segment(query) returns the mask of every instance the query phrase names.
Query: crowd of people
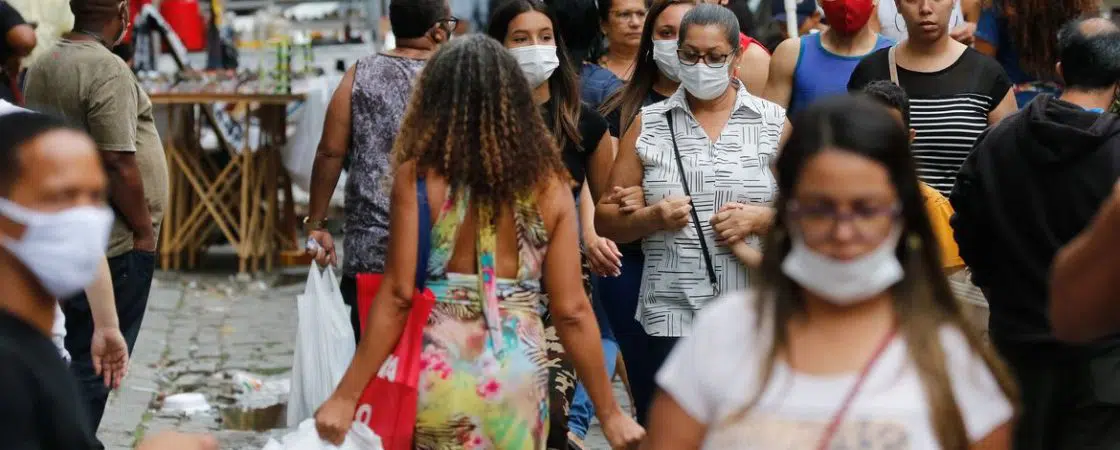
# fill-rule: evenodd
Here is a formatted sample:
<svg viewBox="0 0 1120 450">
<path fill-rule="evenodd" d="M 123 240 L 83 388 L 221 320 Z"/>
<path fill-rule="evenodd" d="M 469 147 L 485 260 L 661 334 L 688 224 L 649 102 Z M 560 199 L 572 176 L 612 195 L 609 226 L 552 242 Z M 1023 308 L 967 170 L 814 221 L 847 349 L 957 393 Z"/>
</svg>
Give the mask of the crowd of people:
<svg viewBox="0 0 1120 450">
<path fill-rule="evenodd" d="M 745 0 L 509 0 L 470 2 L 439 0 L 390 0 L 388 16 L 397 47 L 364 57 L 347 71 L 331 100 L 314 164 L 306 232 L 319 264 L 342 264 L 341 289 L 359 345 L 348 370 L 314 418 L 321 438 L 340 444 L 354 421 L 358 400 L 403 334 L 417 285 L 430 289 L 437 301 L 424 328 L 414 444 L 415 449 L 580 449 L 595 418 L 613 449 L 745 448 L 1096 449 L 1120 445 L 1118 305 L 1120 162 L 1120 29 L 1090 0 L 801 0 L 788 18 L 783 0 L 767 5 L 773 17 L 758 22 Z M 71 0 L 75 29 L 29 67 L 0 114 L 0 354 L 0 431 L 21 448 L 101 449 L 95 436 L 109 390 L 120 385 L 144 315 L 167 186 L 167 169 L 147 96 L 115 50 L 129 24 L 126 4 L 118 0 Z M 341 240 L 329 232 L 328 206 L 343 169 L 349 167 Z M 214 448 L 213 438 L 167 433 L 142 444 L 159 449 Z M 4 70 L 17 72 L 27 30 L 10 20 Z M 988 327 L 979 328 L 966 307 L 977 296 L 989 305 Z M 617 376 L 626 386 L 634 411 L 622 409 L 611 390 Z M 372 275 L 381 285 L 369 299 L 360 287 Z"/>
</svg>

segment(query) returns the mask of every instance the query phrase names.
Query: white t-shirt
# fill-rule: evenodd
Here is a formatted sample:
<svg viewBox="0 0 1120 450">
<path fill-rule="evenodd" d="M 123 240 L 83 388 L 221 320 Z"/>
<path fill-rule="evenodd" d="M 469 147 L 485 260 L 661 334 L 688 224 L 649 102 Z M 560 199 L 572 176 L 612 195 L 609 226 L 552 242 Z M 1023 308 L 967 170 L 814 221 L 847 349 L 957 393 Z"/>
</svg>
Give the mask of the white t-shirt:
<svg viewBox="0 0 1120 450">
<path fill-rule="evenodd" d="M 814 449 L 828 424 L 857 379 L 857 373 L 832 376 L 817 376 L 792 372 L 783 361 L 776 362 L 774 374 L 755 409 L 745 419 L 728 424 L 723 422 L 742 409 L 757 391 L 762 361 L 768 355 L 770 335 L 757 333 L 753 297 L 745 291 L 722 296 L 699 314 L 691 335 L 681 340 L 657 375 L 657 382 L 691 417 L 709 426 L 702 450 L 797 450 Z M 833 449 L 866 450 L 876 449 L 931 450 L 940 448 L 931 424 L 930 413 L 921 381 L 908 355 L 905 339 L 899 337 L 889 344 L 872 369 L 831 441 Z M 939 331 L 952 387 L 971 441 L 978 441 L 1012 418 L 1012 408 L 980 356 L 972 353 L 961 331 L 947 324 Z"/>
<path fill-rule="evenodd" d="M 902 17 L 898 12 L 895 0 L 880 0 L 878 4 L 878 17 L 881 27 L 880 34 L 890 38 L 896 42 L 900 42 L 908 38 L 907 33 L 907 27 Z M 949 31 L 966 22 L 960 4 L 959 0 L 954 2 L 954 6 L 949 21 Z"/>
</svg>

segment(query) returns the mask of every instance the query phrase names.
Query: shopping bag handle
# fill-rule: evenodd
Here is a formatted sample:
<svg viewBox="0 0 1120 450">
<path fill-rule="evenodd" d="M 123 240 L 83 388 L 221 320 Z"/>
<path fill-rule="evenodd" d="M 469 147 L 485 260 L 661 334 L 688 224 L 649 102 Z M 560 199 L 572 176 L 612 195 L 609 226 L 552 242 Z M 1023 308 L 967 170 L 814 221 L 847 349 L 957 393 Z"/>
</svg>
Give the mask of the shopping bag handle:
<svg viewBox="0 0 1120 450">
<path fill-rule="evenodd" d="M 425 287 L 428 276 L 428 268 L 430 256 L 431 244 L 431 214 L 427 189 L 427 185 L 425 177 L 419 176 L 416 182 L 416 190 L 418 210 L 418 236 L 417 259 L 415 281 L 416 288 L 422 291 Z"/>
</svg>

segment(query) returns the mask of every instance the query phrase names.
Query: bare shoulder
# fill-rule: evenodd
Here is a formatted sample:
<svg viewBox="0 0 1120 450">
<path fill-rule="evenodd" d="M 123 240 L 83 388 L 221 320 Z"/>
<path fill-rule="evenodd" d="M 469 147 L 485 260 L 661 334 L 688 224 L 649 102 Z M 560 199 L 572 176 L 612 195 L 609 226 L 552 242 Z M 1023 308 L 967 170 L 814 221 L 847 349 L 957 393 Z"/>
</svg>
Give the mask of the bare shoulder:
<svg viewBox="0 0 1120 450">
<path fill-rule="evenodd" d="M 789 38 L 780 43 L 775 49 L 771 58 L 772 63 L 776 66 L 780 68 L 789 70 L 791 73 L 798 60 L 800 53 L 801 42 L 800 38 Z"/>
<path fill-rule="evenodd" d="M 537 207 L 548 230 L 551 234 L 558 224 L 570 214 L 575 214 L 574 200 L 569 185 L 557 175 L 540 183 L 536 190 L 536 197 Z"/>
</svg>

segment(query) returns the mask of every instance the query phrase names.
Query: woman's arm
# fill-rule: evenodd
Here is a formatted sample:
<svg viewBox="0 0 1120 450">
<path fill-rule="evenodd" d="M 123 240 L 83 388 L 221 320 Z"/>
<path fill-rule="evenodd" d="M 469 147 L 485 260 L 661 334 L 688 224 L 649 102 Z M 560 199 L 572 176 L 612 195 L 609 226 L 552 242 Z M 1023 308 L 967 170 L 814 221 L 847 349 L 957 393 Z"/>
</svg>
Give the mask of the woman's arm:
<svg viewBox="0 0 1120 450">
<path fill-rule="evenodd" d="M 395 177 L 391 193 L 390 236 L 385 275 L 374 299 L 368 317 L 368 332 L 363 335 L 350 365 L 332 396 L 356 402 L 369 382 L 398 342 L 412 306 L 412 298 L 415 287 L 415 269 L 418 262 L 418 205 L 416 197 L 416 167 L 413 161 L 401 165 Z"/>
<path fill-rule="evenodd" d="M 601 198 L 604 193 L 610 190 L 609 185 L 611 173 L 617 155 L 617 141 L 611 137 L 609 132 L 605 130 L 596 148 L 590 156 L 587 173 L 587 183 L 593 200 L 590 205 L 594 206 Z M 593 221 L 587 223 L 593 225 Z"/>
<path fill-rule="evenodd" d="M 1120 284 L 1115 282 L 1120 268 L 1120 235 L 1120 182 L 1114 188 L 1112 198 L 1107 201 L 1091 224 L 1081 234 L 1059 251 L 1054 260 L 1051 276 L 1050 293 L 1050 316 L 1054 333 L 1060 339 L 1072 342 L 1089 342 L 1120 330 Z"/>
<path fill-rule="evenodd" d="M 761 252 L 747 244 L 745 240 L 740 240 L 732 244 L 731 244 L 729 248 L 736 257 L 743 264 L 747 267 L 754 269 L 760 267 L 762 256 Z"/>
<path fill-rule="evenodd" d="M 599 234 L 616 242 L 631 242 L 639 240 L 661 229 L 661 225 L 656 212 L 656 206 L 647 206 L 629 214 L 622 213 L 618 204 L 601 201 L 596 205 L 595 227 Z M 639 116 L 626 131 L 620 142 L 618 154 L 611 169 L 608 186 L 623 187 L 641 186 L 643 177 L 642 163 L 636 151 L 636 142 L 641 129 L 641 119 Z"/>
<path fill-rule="evenodd" d="M 667 393 L 659 390 L 653 402 L 650 413 L 649 433 L 642 446 L 642 450 L 692 450 L 699 449 L 707 430 L 706 426 L 692 417 Z"/>
<path fill-rule="evenodd" d="M 613 448 L 620 441 L 640 439 L 640 429 L 621 409 L 614 398 L 603 355 L 600 334 L 591 304 L 581 283 L 571 282 L 581 278 L 580 256 L 574 203 L 569 190 L 558 181 L 553 181 L 538 200 L 549 227 L 549 244 L 544 263 L 544 287 L 549 296 L 549 310 L 561 342 L 572 362 L 595 407 L 597 415 Z"/>
<path fill-rule="evenodd" d="M 769 75 L 769 71 L 771 56 L 767 51 L 758 45 L 752 43 L 746 47 L 740 57 L 737 72 L 739 79 L 744 83 L 747 90 L 753 95 L 761 97 L 766 89 Z"/>
<path fill-rule="evenodd" d="M 994 125 L 998 123 L 1006 117 L 1018 111 L 1018 107 L 1013 89 L 1009 89 L 1001 101 L 989 114 L 989 124 Z"/>
<path fill-rule="evenodd" d="M 972 444 L 969 450 L 1009 450 L 1012 448 L 1011 443 L 1011 427 L 1010 423 L 1004 423 L 980 440 Z"/>
<path fill-rule="evenodd" d="M 100 263 L 95 280 L 85 291 L 90 307 L 94 325 L 90 351 L 95 373 L 102 376 L 106 386 L 116 390 L 127 373 L 129 356 L 127 341 L 123 336 L 119 327 L 119 320 L 115 303 L 115 295 L 108 260 L 103 258 Z"/>
</svg>

